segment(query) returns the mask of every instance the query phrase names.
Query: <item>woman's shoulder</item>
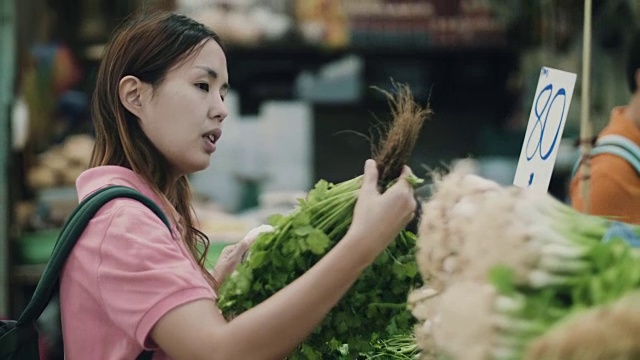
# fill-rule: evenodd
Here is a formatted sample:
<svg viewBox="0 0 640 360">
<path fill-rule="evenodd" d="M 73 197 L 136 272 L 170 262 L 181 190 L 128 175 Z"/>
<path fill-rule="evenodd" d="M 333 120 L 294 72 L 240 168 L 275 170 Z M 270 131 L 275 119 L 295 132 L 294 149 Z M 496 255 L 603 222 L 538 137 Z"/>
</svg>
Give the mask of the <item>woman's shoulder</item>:
<svg viewBox="0 0 640 360">
<path fill-rule="evenodd" d="M 159 232 L 165 234 L 170 234 L 171 230 L 153 210 L 138 200 L 122 197 L 124 198 L 116 198 L 111 200 L 98 211 L 92 220 L 93 223 L 101 223 L 105 227 L 105 231 L 120 231 L 124 229 L 129 232 L 140 233 Z"/>
<path fill-rule="evenodd" d="M 79 200 L 83 200 L 92 194 L 107 187 L 116 185 L 130 188 L 140 193 L 157 205 L 163 212 L 166 217 L 171 221 L 171 212 L 165 208 L 170 204 L 163 202 L 158 194 L 135 172 L 127 168 L 119 166 L 99 166 L 84 171 L 78 178 L 76 182 L 77 195 Z M 113 199 L 103 206 L 96 216 L 103 220 L 107 217 L 114 218 L 121 222 L 148 220 L 166 227 L 157 215 L 147 206 L 138 200 L 123 197 Z"/>
<path fill-rule="evenodd" d="M 100 166 L 84 170 L 76 181 L 76 187 L 79 199 L 83 199 L 92 193 L 100 189 L 110 185 L 118 185 L 130 187 L 140 192 L 155 201 L 158 201 L 157 196 L 148 184 L 136 173 L 132 170 L 121 166 Z"/>
</svg>

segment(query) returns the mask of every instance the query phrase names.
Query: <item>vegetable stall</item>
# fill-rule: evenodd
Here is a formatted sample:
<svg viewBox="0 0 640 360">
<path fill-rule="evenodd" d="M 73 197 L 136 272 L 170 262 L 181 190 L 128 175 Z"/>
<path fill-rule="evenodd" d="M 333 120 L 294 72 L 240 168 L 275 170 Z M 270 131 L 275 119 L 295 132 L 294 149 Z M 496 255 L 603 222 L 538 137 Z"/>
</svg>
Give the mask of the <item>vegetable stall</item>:
<svg viewBox="0 0 640 360">
<path fill-rule="evenodd" d="M 640 227 L 576 211 L 548 194 L 535 193 L 517 186 L 503 186 L 474 174 L 473 170 L 462 163 L 443 173 L 432 173 L 431 196 L 422 201 L 417 234 L 407 229 L 400 233 L 392 244 L 360 277 L 352 288 L 314 332 L 303 342 L 289 359 L 445 359 L 449 360 L 572 359 L 631 359 L 640 358 Z M 314 264 L 341 239 L 349 227 L 361 180 L 359 177 L 335 184 L 320 180 L 292 214 L 271 218 L 275 231 L 259 235 L 248 257 L 222 286 L 219 296 L 219 306 L 225 316 L 230 318 L 262 301 L 291 282 Z M 395 93 L 387 93 L 393 116 L 391 127 L 381 129 L 380 140 L 372 151 L 381 175 L 381 190 L 393 183 L 411 154 L 420 129 L 431 110 L 415 103 L 407 86 L 395 84 Z M 588 120 L 590 20 L 586 20 L 583 75 L 582 138 L 591 138 L 591 130 Z M 584 162 L 588 164 L 589 144 L 582 140 Z M 591 16 L 591 0 L 585 1 L 585 20 Z M 424 180 L 414 176 L 411 181 L 417 188 Z"/>
</svg>

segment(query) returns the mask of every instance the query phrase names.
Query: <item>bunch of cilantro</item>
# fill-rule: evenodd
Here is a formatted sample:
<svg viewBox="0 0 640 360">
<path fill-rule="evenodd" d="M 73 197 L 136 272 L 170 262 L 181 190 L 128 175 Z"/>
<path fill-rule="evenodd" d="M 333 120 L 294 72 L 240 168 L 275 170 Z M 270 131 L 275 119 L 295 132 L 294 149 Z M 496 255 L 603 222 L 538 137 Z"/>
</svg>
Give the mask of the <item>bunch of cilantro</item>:
<svg viewBox="0 0 640 360">
<path fill-rule="evenodd" d="M 296 279 L 322 258 L 346 233 L 350 225 L 362 176 L 337 184 L 333 184 L 323 180 L 319 181 L 293 213 L 286 216 L 273 216 L 269 222 L 274 228 L 273 232 L 260 234 L 251 249 L 249 256 L 223 284 L 219 292 L 218 306 L 226 317 L 232 317 L 249 309 L 263 301 Z M 404 229 L 386 250 L 361 275 L 349 291 L 308 338 L 290 355 L 289 359 L 352 359 L 363 358 L 384 340 L 412 333 L 414 319 L 406 306 L 407 295 L 413 289 L 422 285 L 415 258 L 416 235 Z M 422 180 L 415 177 L 411 179 L 413 186 L 418 185 Z"/>
</svg>

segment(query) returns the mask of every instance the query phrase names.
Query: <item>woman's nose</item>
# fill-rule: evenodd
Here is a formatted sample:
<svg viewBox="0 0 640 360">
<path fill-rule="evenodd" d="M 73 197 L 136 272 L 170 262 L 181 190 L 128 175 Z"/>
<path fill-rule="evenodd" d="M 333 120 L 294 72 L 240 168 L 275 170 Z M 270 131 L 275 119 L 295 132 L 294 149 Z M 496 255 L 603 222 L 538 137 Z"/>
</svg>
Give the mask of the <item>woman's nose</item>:
<svg viewBox="0 0 640 360">
<path fill-rule="evenodd" d="M 214 103 L 209 110 L 208 116 L 212 119 L 218 119 L 219 121 L 223 121 L 228 115 L 228 110 L 226 104 L 220 99 Z"/>
</svg>

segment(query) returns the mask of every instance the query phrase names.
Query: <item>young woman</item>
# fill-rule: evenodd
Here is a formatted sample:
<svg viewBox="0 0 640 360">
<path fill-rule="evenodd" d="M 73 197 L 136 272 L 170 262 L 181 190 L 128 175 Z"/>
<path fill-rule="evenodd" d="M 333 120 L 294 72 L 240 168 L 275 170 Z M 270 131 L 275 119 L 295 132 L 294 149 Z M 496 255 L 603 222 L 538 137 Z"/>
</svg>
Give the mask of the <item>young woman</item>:
<svg viewBox="0 0 640 360">
<path fill-rule="evenodd" d="M 323 259 L 297 280 L 254 308 L 227 322 L 216 307 L 216 286 L 233 268 L 255 234 L 250 235 L 242 244 L 226 254 L 213 275 L 205 270 L 197 244 L 208 240 L 195 227 L 187 175 L 206 168 L 216 149 L 227 110 L 223 101 L 229 87 L 225 55 L 216 34 L 185 16 L 163 13 L 132 20 L 116 33 L 106 51 L 98 74 L 92 109 L 96 138 L 91 167 L 77 179 L 78 194 L 81 199 L 97 189 L 111 184 L 131 186 L 161 204 L 173 223 L 171 232 L 150 210 L 133 200 L 117 199 L 104 206 L 91 222 L 71 254 L 61 278 L 61 304 L 66 360 L 105 359 L 134 359 L 145 349 L 154 350 L 154 359 L 283 359 L 308 335 L 345 293 L 361 273 L 412 218 L 416 205 L 410 183 L 401 180 L 383 194 L 378 193 L 376 164 L 370 159 L 365 164 L 364 179 L 349 232 Z M 409 175 L 410 169 L 405 167 L 401 179 Z"/>
</svg>

